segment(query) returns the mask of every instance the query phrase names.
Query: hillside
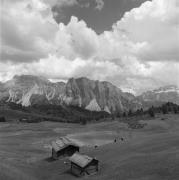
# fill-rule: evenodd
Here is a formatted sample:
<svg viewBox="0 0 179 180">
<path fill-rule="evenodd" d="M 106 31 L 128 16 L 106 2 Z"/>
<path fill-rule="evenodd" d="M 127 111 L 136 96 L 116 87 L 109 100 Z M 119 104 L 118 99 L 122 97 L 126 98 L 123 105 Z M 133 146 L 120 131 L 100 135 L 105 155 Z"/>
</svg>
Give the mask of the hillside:
<svg viewBox="0 0 179 180">
<path fill-rule="evenodd" d="M 16 110 L 25 112 L 29 115 L 34 116 L 34 114 L 40 114 L 40 116 L 47 116 L 47 119 L 58 119 L 58 121 L 68 121 L 72 122 L 79 121 L 80 118 L 89 119 L 98 119 L 105 116 L 108 114 L 117 114 L 127 113 L 130 111 L 134 112 L 142 108 L 145 110 L 153 106 L 157 107 L 167 102 L 171 102 L 179 104 L 179 89 L 175 86 L 169 86 L 161 87 L 155 90 L 145 92 L 139 96 L 134 96 L 133 94 L 124 92 L 119 88 L 115 86 L 109 82 L 103 81 L 95 81 L 84 77 L 78 78 L 70 78 L 67 83 L 61 82 L 54 83 L 43 77 L 34 76 L 30 75 L 22 75 L 20 76 L 15 76 L 10 80 L 4 83 L 0 83 L 0 102 L 2 107 L 8 107 L 8 109 L 13 110 L 13 108 L 18 108 L 14 110 Z M 94 115 L 91 115 L 90 111 L 94 112 L 95 111 Z M 104 111 L 107 113 L 103 115 Z"/>
<path fill-rule="evenodd" d="M 72 180 L 77 179 L 69 172 L 70 164 L 63 162 L 68 162 L 67 158 L 63 158 L 53 162 L 50 158 L 51 154 L 51 142 L 61 136 L 67 136 L 72 138 L 85 145 L 80 148 L 80 152 L 96 158 L 100 161 L 100 170 L 98 174 L 93 176 L 81 178 L 79 179 L 110 180 L 114 180 L 118 179 L 127 180 L 131 179 L 132 180 L 178 180 L 179 176 L 179 160 L 178 156 L 179 150 L 179 146 L 178 142 L 179 136 L 179 115 L 170 114 L 168 115 L 160 115 L 155 118 L 144 122 L 147 124 L 143 129 L 130 129 L 123 123 L 119 121 L 103 122 L 85 125 L 50 122 L 43 122 L 36 124 L 14 123 L 0 123 L 0 139 L 1 143 L 0 150 L 0 180 L 30 180 L 42 180 L 46 179 L 51 180 L 56 180 L 63 179 Z M 121 137 L 123 137 L 125 141 L 120 141 Z M 116 143 L 114 143 L 114 139 L 118 139 Z M 98 144 L 98 148 L 93 147 Z"/>
<path fill-rule="evenodd" d="M 40 105 L 38 104 L 27 107 L 23 107 L 22 105 L 14 103 L 10 102 L 12 103 L 4 103 L 0 105 L 0 117 L 5 117 L 5 119 L 9 122 L 14 121 L 18 121 L 22 119 L 26 119 L 29 122 L 53 121 L 59 122 L 78 123 L 84 123 L 84 124 L 88 121 L 96 121 L 105 118 L 109 117 L 109 113 L 108 113 L 104 111 L 96 112 L 98 111 L 92 111 L 86 110 L 82 108 L 74 106 L 68 106 L 54 105 L 50 104 Z"/>
<path fill-rule="evenodd" d="M 62 82 L 53 83 L 46 79 L 42 77 L 33 76 L 29 75 L 24 75 L 20 76 L 14 76 L 13 79 L 1 84 L 0 93 L 0 100 L 7 102 L 13 102 L 17 104 L 20 104 L 25 107 L 31 106 L 37 104 L 42 105 L 46 104 L 61 105 L 69 105 L 81 107 L 84 109 L 100 111 L 106 111 L 111 113 L 115 111 L 125 111 L 131 109 L 135 109 L 141 106 L 140 103 L 135 100 L 135 96 L 123 92 L 117 87 L 108 82 L 96 81 L 85 78 L 84 77 L 75 79 L 73 78 L 69 79 L 66 84 Z M 97 109 L 94 107 L 98 107 Z"/>
<path fill-rule="evenodd" d="M 167 86 L 161 87 L 157 89 L 151 90 L 153 91 L 148 91 L 143 93 L 139 96 L 137 97 L 139 101 L 141 101 L 144 105 L 148 106 L 146 105 L 153 105 L 157 106 L 155 105 L 160 105 L 165 102 L 172 102 L 176 104 L 179 104 L 179 88 L 177 86 L 169 85 L 171 86 Z"/>
</svg>

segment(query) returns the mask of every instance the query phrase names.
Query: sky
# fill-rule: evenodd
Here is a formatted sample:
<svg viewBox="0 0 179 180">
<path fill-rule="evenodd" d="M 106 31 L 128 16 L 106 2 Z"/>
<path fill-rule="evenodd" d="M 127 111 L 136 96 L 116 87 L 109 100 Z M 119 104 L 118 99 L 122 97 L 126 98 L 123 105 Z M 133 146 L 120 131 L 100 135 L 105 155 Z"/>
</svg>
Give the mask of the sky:
<svg viewBox="0 0 179 180">
<path fill-rule="evenodd" d="M 72 77 L 78 78 L 84 76 L 94 80 L 108 81 L 119 87 L 123 90 L 131 92 L 135 94 L 139 94 L 145 91 L 167 85 L 179 85 L 179 0 L 153 0 L 149 1 L 143 0 L 0 0 L 0 81 L 5 81 L 10 79 L 15 75 L 27 74 L 43 76 L 54 81 L 62 80 L 65 81 Z"/>
</svg>

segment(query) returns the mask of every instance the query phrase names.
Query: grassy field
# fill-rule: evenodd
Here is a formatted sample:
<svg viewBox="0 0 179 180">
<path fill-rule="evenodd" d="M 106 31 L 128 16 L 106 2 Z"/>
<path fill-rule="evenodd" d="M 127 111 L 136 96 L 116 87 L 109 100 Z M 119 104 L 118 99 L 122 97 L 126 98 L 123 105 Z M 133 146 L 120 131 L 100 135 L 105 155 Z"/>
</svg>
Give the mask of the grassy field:
<svg viewBox="0 0 179 180">
<path fill-rule="evenodd" d="M 129 129 L 126 124 L 117 121 L 105 122 L 84 125 L 49 122 L 33 123 L 29 124 L 25 123 L 17 123 L 13 122 L 5 123 L 0 123 L 0 180 L 68 180 L 79 179 L 70 174 L 69 169 L 69 164 L 64 163 L 67 159 L 61 159 L 57 161 L 50 161 L 51 151 L 51 141 L 56 139 L 61 136 L 66 136 L 78 142 L 82 146 L 81 152 L 89 155 L 95 157 L 100 160 L 100 170 L 98 174 L 90 177 L 80 178 L 81 179 L 110 180 L 179 180 L 179 115 L 161 115 L 152 120 L 145 121 L 141 119 L 141 123 L 148 123 L 143 129 Z M 113 143 L 114 139 L 118 139 L 116 143 Z M 94 148 L 94 145 L 99 145 L 98 148 Z M 123 137 L 124 141 L 119 140 Z"/>
</svg>

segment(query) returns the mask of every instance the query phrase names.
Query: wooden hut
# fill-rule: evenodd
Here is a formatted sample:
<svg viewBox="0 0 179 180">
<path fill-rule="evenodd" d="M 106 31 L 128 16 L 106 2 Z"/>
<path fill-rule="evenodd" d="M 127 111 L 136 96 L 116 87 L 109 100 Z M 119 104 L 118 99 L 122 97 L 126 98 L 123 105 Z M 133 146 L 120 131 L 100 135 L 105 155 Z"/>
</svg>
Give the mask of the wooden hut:
<svg viewBox="0 0 179 180">
<path fill-rule="evenodd" d="M 52 143 L 52 157 L 53 159 L 57 159 L 61 156 L 72 156 L 75 152 L 79 152 L 79 146 L 70 140 L 66 137 L 61 137 L 61 138 L 53 142 Z"/>
<path fill-rule="evenodd" d="M 80 177 L 86 175 L 93 175 L 97 173 L 99 169 L 99 161 L 94 158 L 90 157 L 86 155 L 82 155 L 78 153 L 76 153 L 72 155 L 69 159 L 71 163 L 71 173 L 75 175 L 76 176 Z"/>
</svg>

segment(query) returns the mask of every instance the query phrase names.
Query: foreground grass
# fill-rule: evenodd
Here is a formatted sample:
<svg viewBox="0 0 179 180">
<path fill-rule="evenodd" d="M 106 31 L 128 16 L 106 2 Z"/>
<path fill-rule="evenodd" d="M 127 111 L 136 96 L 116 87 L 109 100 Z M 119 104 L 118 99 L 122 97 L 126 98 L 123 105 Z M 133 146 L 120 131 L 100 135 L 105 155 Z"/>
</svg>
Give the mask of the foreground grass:
<svg viewBox="0 0 179 180">
<path fill-rule="evenodd" d="M 96 176 L 86 177 L 84 179 L 109 180 L 179 180 L 179 117 L 176 115 L 168 115 L 164 117 L 158 117 L 154 120 L 147 121 L 147 126 L 142 129 L 134 130 L 128 129 L 124 123 L 120 123 L 116 121 L 110 122 L 103 122 L 84 126 L 75 124 L 70 124 L 46 122 L 35 124 L 0 123 L 0 179 L 3 180 L 37 180 L 72 180 L 77 178 L 69 173 L 69 164 L 64 164 L 65 159 L 61 159 L 57 161 L 50 161 L 49 157 L 51 156 L 50 145 L 51 141 L 61 136 L 69 134 L 89 132 L 90 133 L 111 131 L 118 133 L 113 137 L 117 139 L 117 143 L 112 143 L 101 146 L 96 149 L 92 147 L 82 147 L 81 152 L 95 157 L 100 160 L 100 171 Z M 124 137 L 124 141 L 119 141 L 120 137 Z M 94 138 L 94 133 L 92 137 Z"/>
</svg>

